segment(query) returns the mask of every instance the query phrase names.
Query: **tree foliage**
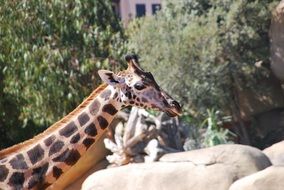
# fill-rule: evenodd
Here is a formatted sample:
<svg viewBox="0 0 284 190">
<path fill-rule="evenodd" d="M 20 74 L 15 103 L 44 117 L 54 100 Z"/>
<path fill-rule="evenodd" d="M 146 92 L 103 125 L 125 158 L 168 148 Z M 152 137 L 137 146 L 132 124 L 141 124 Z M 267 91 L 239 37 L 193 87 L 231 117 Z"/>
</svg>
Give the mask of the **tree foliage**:
<svg viewBox="0 0 284 190">
<path fill-rule="evenodd" d="M 259 80 L 267 78 L 270 74 L 270 70 L 266 66 L 269 62 L 269 45 L 268 32 L 270 21 L 271 8 L 276 1 L 272 0 L 252 0 L 248 1 L 240 0 L 233 1 L 225 0 L 212 0 L 208 1 L 202 0 L 182 0 L 178 1 L 164 1 L 163 8 L 156 16 L 137 20 L 132 23 L 128 31 L 130 46 L 134 52 L 138 52 L 143 59 L 142 64 L 154 73 L 162 85 L 172 93 L 177 95 L 184 105 L 185 110 L 203 121 L 207 108 L 221 110 L 230 115 L 233 111 L 231 107 L 235 98 L 234 91 L 238 87 L 256 90 L 261 89 L 261 84 L 258 84 Z M 259 67 L 254 66 L 256 62 L 261 62 L 263 66 Z"/>
<path fill-rule="evenodd" d="M 33 126 L 41 126 L 46 127 L 72 110 L 99 83 L 96 71 L 100 68 L 109 68 L 116 69 L 120 66 L 113 60 L 120 60 L 125 51 L 124 34 L 119 21 L 113 12 L 110 0 L 85 0 L 77 0 L 73 1 L 63 0 L 37 0 L 23 1 L 18 0 L 14 1 L 1 1 L 0 8 L 0 91 L 1 98 L 0 103 L 0 140 L 0 147 L 9 145 L 21 141 L 25 138 L 29 138 L 40 130 L 43 130 Z"/>
</svg>

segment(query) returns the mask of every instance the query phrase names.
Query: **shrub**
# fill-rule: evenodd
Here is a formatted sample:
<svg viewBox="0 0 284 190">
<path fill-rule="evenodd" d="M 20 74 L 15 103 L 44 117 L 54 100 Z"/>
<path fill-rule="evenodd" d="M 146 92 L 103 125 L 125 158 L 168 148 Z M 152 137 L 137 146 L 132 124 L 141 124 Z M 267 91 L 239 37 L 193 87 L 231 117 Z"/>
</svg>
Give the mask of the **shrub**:
<svg viewBox="0 0 284 190">
<path fill-rule="evenodd" d="M 24 1 L 18 0 L 14 1 L 3 1 L 0 6 L 1 17 L 0 28 L 0 92 L 1 96 L 0 105 L 1 118 L 0 123 L 1 127 L 0 147 L 6 146 L 30 137 L 40 130 L 36 126 L 46 127 L 73 109 L 99 83 L 96 71 L 100 68 L 107 68 L 118 69 L 119 65 L 113 60 L 120 60 L 125 51 L 123 30 L 112 9 L 110 0 L 89 0 L 85 1 L 81 0 L 72 1 L 62 0 L 41 1 L 36 0 Z"/>
<path fill-rule="evenodd" d="M 234 108 L 236 96 L 235 92 L 236 88 L 247 88 L 256 91 L 263 90 L 261 84 L 258 84 L 259 80 L 267 78 L 270 74 L 270 70 L 266 67 L 269 63 L 269 45 L 268 32 L 270 21 L 271 8 L 275 1 L 273 0 L 266 0 L 262 1 L 254 0 L 247 1 L 241 0 L 232 1 L 226 0 L 209 1 L 187 0 L 179 1 L 164 1 L 163 8 L 156 16 L 135 20 L 130 26 L 128 30 L 130 46 L 133 52 L 138 52 L 142 59 L 142 64 L 147 68 L 153 72 L 164 88 L 177 96 L 183 103 L 186 111 L 200 122 L 206 118 L 206 111 L 208 108 L 218 110 L 222 110 L 223 114 L 230 115 L 238 114 Z M 262 67 L 256 67 L 255 62 L 262 63 Z"/>
</svg>

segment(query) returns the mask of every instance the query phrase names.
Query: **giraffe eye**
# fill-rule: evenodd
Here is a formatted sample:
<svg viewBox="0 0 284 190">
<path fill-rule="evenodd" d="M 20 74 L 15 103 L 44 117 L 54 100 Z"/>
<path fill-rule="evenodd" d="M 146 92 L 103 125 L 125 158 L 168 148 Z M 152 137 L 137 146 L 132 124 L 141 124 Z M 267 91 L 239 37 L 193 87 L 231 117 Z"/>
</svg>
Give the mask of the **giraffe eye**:
<svg viewBox="0 0 284 190">
<path fill-rule="evenodd" d="M 144 84 L 140 83 L 136 83 L 134 86 L 135 89 L 139 90 L 143 90 L 146 86 Z"/>
</svg>

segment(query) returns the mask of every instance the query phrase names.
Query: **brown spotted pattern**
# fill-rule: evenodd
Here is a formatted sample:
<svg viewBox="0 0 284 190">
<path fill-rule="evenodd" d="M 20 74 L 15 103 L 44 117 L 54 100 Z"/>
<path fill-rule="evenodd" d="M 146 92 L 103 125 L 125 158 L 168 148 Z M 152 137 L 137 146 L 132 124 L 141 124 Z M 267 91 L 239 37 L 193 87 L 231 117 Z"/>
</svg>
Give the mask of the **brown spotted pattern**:
<svg viewBox="0 0 284 190">
<path fill-rule="evenodd" d="M 27 162 L 26 164 L 25 159 L 23 155 L 21 154 L 16 155 L 13 159 L 12 158 L 9 162 L 10 164 L 13 169 L 27 169 L 28 167 Z"/>
<path fill-rule="evenodd" d="M 0 165 L 0 182 L 3 182 L 7 177 L 9 171 L 7 167 L 4 165 Z"/>
<path fill-rule="evenodd" d="M 96 100 L 92 103 L 91 104 L 89 108 L 89 110 L 92 115 L 96 115 L 97 111 L 98 112 L 101 105 L 101 103 L 97 100 Z"/>
<path fill-rule="evenodd" d="M 45 163 L 44 165 L 43 163 L 43 166 L 35 168 L 34 170 L 33 168 L 32 176 L 28 183 L 28 188 L 31 189 L 33 188 L 39 183 L 43 180 L 43 178 L 45 175 L 48 169 L 49 163 Z"/>
<path fill-rule="evenodd" d="M 71 139 L 70 138 L 70 143 L 73 144 L 78 143 L 80 139 L 80 134 L 78 133 L 74 135 L 73 135 Z"/>
<path fill-rule="evenodd" d="M 73 121 L 71 122 L 59 131 L 59 134 L 62 136 L 69 137 L 74 133 L 76 132 L 78 128 L 77 127 Z"/>
<path fill-rule="evenodd" d="M 111 115 L 115 115 L 118 111 L 112 104 L 107 104 L 103 106 L 102 111 L 107 113 Z"/>
<path fill-rule="evenodd" d="M 78 151 L 79 150 L 71 149 L 67 149 L 58 156 L 52 159 L 55 162 L 63 162 L 68 165 L 70 166 L 75 164 L 79 159 L 81 155 L 80 154 Z"/>
<path fill-rule="evenodd" d="M 49 151 L 48 156 L 50 156 L 58 152 L 63 148 L 64 144 L 64 142 L 60 140 L 59 140 L 55 142 L 54 142 L 50 148 Z"/>
<path fill-rule="evenodd" d="M 56 179 L 58 179 L 63 173 L 62 169 L 55 166 L 53 168 L 53 177 Z"/>
<path fill-rule="evenodd" d="M 11 176 L 9 180 L 9 184 L 12 186 L 16 189 L 21 189 L 23 188 L 23 184 L 25 180 L 24 173 L 20 172 L 14 172 Z"/>
<path fill-rule="evenodd" d="M 89 103 L 85 110 L 81 112 L 75 117 L 69 121 L 62 127 L 50 134 L 39 143 L 29 149 L 24 153 L 17 154 L 9 159 L 1 160 L 0 164 L 0 190 L 2 181 L 17 189 L 32 189 L 38 186 L 45 181 L 45 177 L 48 175 L 52 176 L 53 180 L 58 179 L 64 172 L 62 168 L 67 168 L 72 166 L 80 159 L 82 150 L 79 151 L 75 148 L 73 148 L 69 145 L 74 145 L 74 147 L 80 147 L 76 144 L 82 144 L 86 150 L 95 142 L 95 138 L 99 132 L 94 121 L 98 122 L 99 128 L 104 129 L 109 125 L 108 120 L 114 116 L 118 111 L 115 106 L 108 102 L 111 97 L 112 91 L 108 89 L 104 90 L 99 97 Z M 30 170 L 30 177 L 24 173 Z M 9 165 L 1 165 L 5 160 Z M 98 115 L 98 113 L 108 114 L 106 116 Z M 13 173 L 9 175 L 10 168 L 12 168 Z M 119 95 L 116 92 L 116 97 Z M 48 170 L 52 173 L 47 173 Z"/>
<path fill-rule="evenodd" d="M 44 151 L 42 147 L 40 146 L 42 145 L 36 145 L 36 146 L 28 151 L 27 152 L 27 153 L 32 164 L 34 164 L 43 159 L 44 153 Z"/>
<path fill-rule="evenodd" d="M 86 127 L 84 132 L 88 135 L 94 137 L 97 135 L 97 131 L 96 127 L 94 123 L 89 124 L 87 127 Z"/>
<path fill-rule="evenodd" d="M 107 99 L 108 101 L 111 95 L 111 90 L 107 90 L 103 92 L 100 96 L 102 98 L 106 101 Z"/>
<path fill-rule="evenodd" d="M 80 116 L 79 114 L 78 120 L 80 124 L 80 126 L 82 126 L 86 124 L 90 119 L 90 118 L 87 113 L 84 112 L 84 114 L 83 112 Z"/>
<path fill-rule="evenodd" d="M 56 138 L 55 135 L 51 135 L 51 136 L 44 140 L 44 144 L 48 147 L 49 146 L 53 143 Z"/>
<path fill-rule="evenodd" d="M 87 138 L 83 140 L 83 143 L 86 148 L 87 149 L 96 141 L 92 138 Z"/>
<path fill-rule="evenodd" d="M 102 116 L 98 116 L 97 119 L 101 129 L 106 129 L 106 128 L 109 124 L 107 120 Z"/>
</svg>

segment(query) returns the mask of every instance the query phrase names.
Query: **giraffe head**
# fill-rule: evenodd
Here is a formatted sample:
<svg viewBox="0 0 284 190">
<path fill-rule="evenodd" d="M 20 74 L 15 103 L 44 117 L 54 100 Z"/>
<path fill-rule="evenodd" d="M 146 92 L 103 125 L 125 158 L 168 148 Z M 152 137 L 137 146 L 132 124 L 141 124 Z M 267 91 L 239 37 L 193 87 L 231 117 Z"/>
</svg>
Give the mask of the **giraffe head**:
<svg viewBox="0 0 284 190">
<path fill-rule="evenodd" d="M 123 106 L 134 106 L 142 108 L 149 108 L 154 109 L 165 112 L 170 116 L 174 117 L 181 114 L 181 107 L 178 102 L 171 97 L 163 90 L 159 86 L 156 82 L 153 76 L 150 72 L 146 72 L 137 65 L 137 57 L 134 55 L 129 55 L 125 57 L 125 58 L 128 63 L 128 67 L 127 70 L 122 71 L 116 74 L 110 71 L 105 70 L 101 70 L 98 72 L 103 81 L 112 86 L 113 86 L 116 91 L 117 100 L 123 104 Z"/>
</svg>

